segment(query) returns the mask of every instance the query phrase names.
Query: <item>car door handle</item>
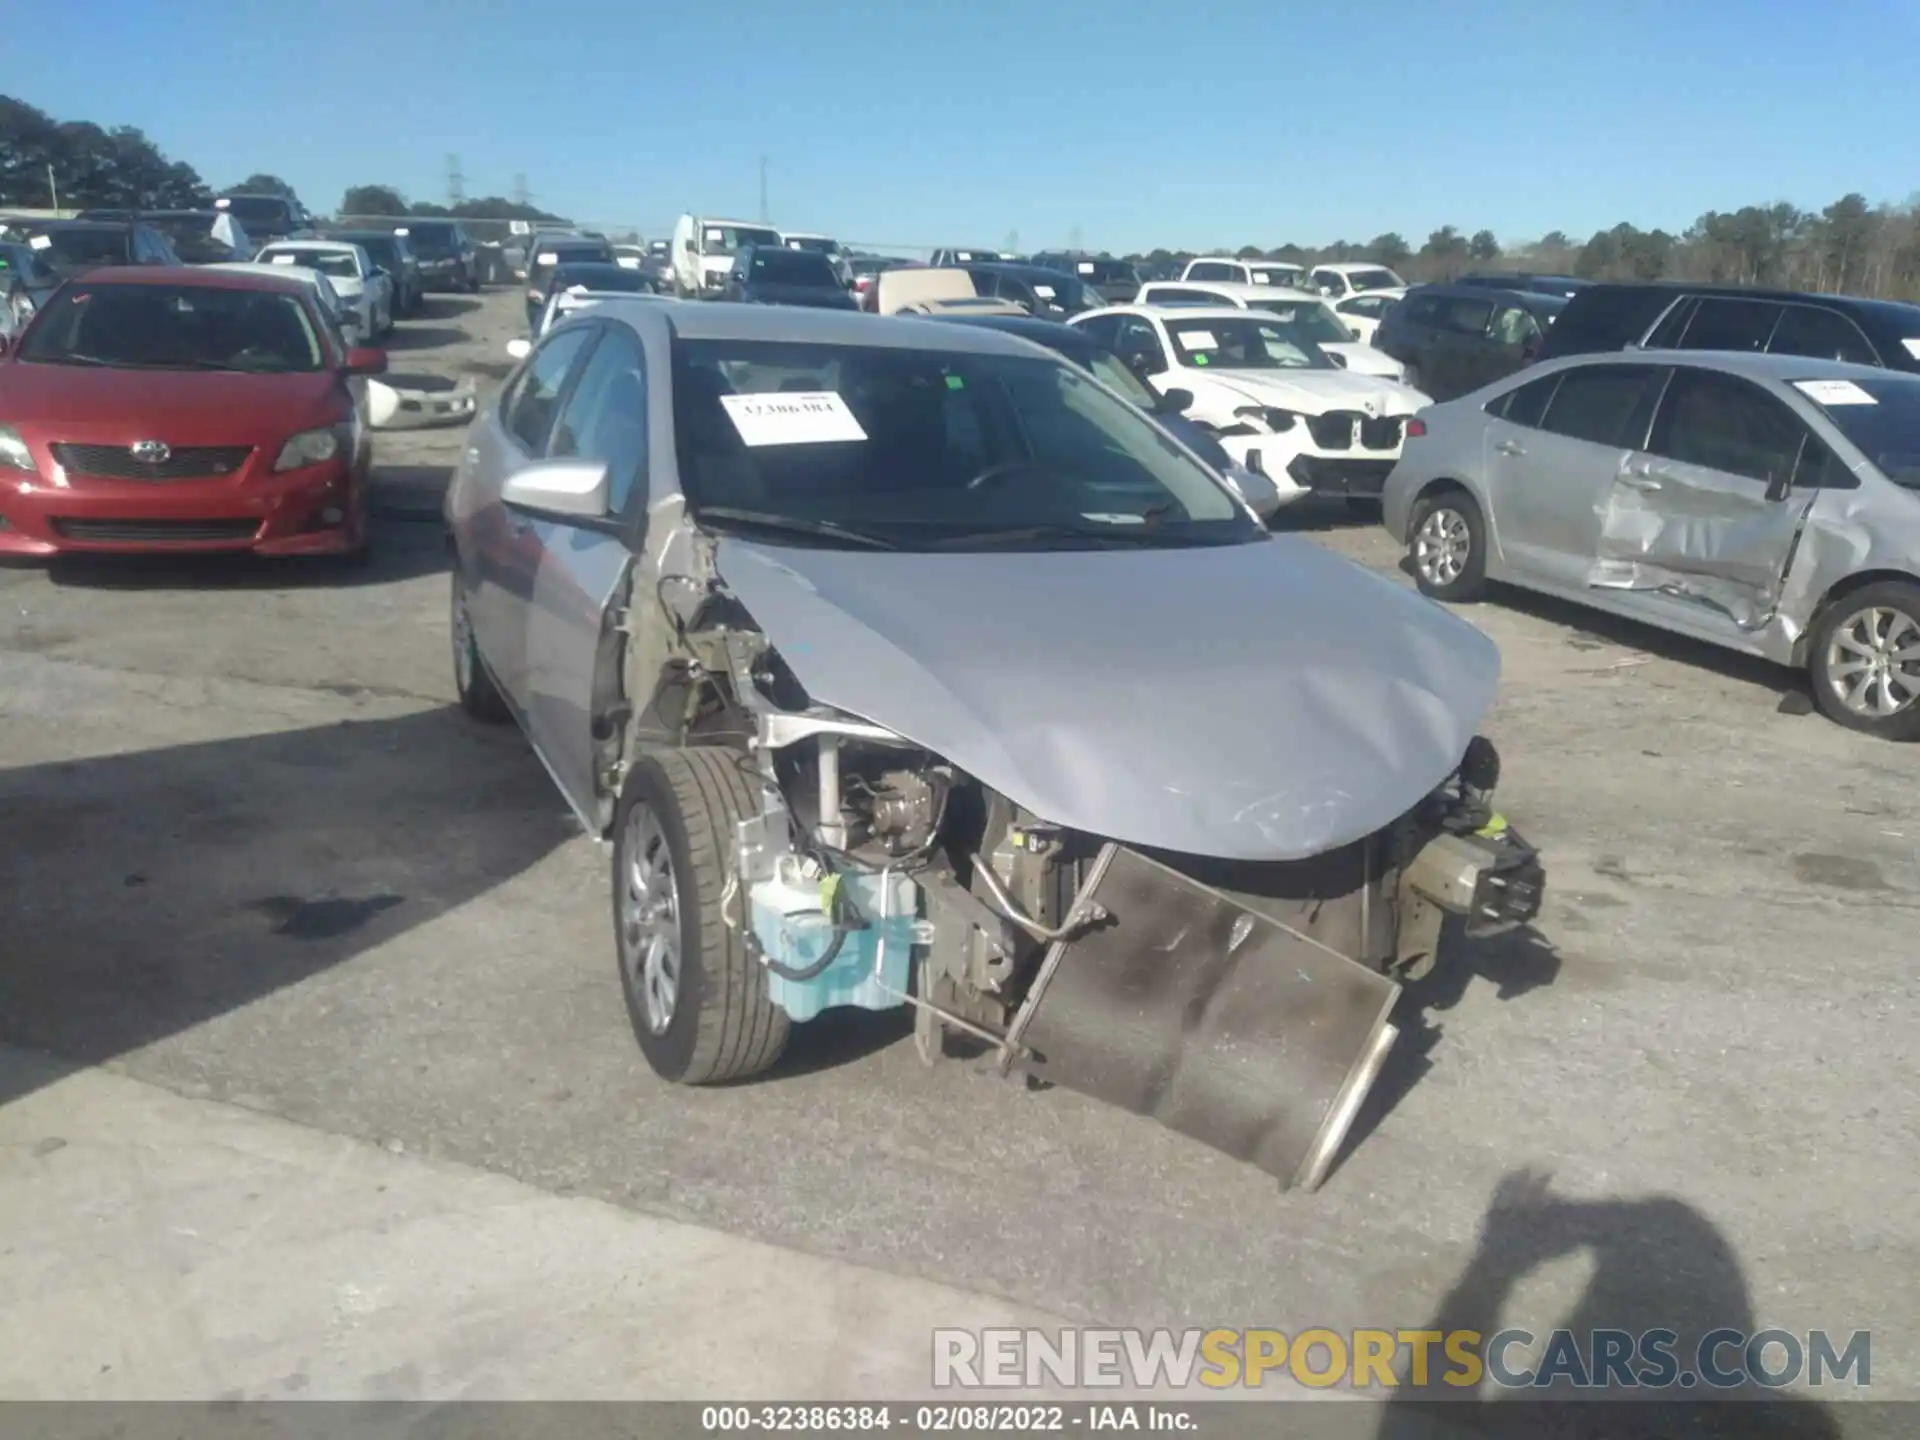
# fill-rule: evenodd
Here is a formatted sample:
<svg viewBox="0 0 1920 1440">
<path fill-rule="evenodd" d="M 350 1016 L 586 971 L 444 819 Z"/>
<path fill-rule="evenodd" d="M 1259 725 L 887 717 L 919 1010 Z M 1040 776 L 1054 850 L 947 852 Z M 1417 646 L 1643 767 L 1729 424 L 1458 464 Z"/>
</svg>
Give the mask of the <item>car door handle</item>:
<svg viewBox="0 0 1920 1440">
<path fill-rule="evenodd" d="M 1503 440 L 1496 443 L 1495 448 L 1498 453 L 1509 456 L 1523 456 L 1526 452 L 1524 447 L 1514 440 Z"/>
<path fill-rule="evenodd" d="M 1621 483 L 1628 487 L 1643 491 L 1657 491 L 1662 488 L 1665 471 L 1644 463 L 1636 463 L 1623 468 L 1619 476 Z"/>
</svg>

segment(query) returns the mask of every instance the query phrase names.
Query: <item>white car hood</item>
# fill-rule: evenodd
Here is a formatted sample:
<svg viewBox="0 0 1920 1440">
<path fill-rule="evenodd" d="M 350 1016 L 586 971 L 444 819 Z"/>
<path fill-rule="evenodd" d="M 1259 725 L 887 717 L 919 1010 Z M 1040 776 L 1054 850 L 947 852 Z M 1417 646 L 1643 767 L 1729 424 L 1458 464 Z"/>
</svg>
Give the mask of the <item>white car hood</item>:
<svg viewBox="0 0 1920 1440">
<path fill-rule="evenodd" d="M 1433 403 L 1427 395 L 1399 382 L 1346 370 L 1248 371 L 1202 370 L 1191 366 L 1164 378 L 1167 388 L 1189 388 L 1200 398 L 1205 391 L 1237 404 L 1270 405 L 1308 415 L 1337 410 L 1352 410 L 1375 415 L 1409 415 Z"/>
<path fill-rule="evenodd" d="M 1323 343 L 1319 346 L 1326 354 L 1342 356 L 1349 371 L 1358 374 L 1384 377 L 1398 380 L 1404 373 L 1404 364 L 1363 341 L 1347 342 Z"/>
</svg>

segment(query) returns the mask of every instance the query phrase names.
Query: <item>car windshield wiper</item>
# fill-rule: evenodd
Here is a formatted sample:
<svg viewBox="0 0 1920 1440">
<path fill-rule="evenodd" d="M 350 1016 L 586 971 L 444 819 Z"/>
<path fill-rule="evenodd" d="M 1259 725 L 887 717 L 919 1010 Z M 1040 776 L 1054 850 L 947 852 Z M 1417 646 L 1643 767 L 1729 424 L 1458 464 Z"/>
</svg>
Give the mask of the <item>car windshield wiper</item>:
<svg viewBox="0 0 1920 1440">
<path fill-rule="evenodd" d="M 697 524 L 713 520 L 792 534 L 839 540 L 875 549 L 896 550 L 902 548 L 896 541 L 831 522 L 728 506 L 701 506 L 692 513 Z"/>
</svg>

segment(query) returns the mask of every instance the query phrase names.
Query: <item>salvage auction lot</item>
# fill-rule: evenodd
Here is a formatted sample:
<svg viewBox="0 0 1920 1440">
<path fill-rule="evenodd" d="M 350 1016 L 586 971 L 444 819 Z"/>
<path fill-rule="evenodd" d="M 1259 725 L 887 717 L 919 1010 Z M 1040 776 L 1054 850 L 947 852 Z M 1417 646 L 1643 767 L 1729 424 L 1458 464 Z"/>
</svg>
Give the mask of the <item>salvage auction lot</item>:
<svg viewBox="0 0 1920 1440">
<path fill-rule="evenodd" d="M 367 572 L 194 561 L 67 562 L 0 571 L 0 874 L 8 908 L 0 986 L 0 1040 L 530 1182 L 982 1290 L 1106 1325 L 1446 1328 L 1872 1329 L 1874 1393 L 1913 1394 L 1920 1241 L 1909 1168 L 1920 1134 L 1912 1028 L 1920 814 L 1914 755 L 1793 711 L 1795 677 L 1546 602 L 1508 598 L 1464 612 L 1501 646 L 1505 676 L 1489 729 L 1505 760 L 1501 808 L 1546 855 L 1550 894 L 1535 935 L 1453 948 L 1409 998 L 1401 1041 L 1341 1163 L 1319 1194 L 1284 1193 L 1259 1171 L 1062 1090 L 1030 1093 L 958 1061 L 923 1069 L 895 1018 L 853 1014 L 805 1027 L 771 1078 L 710 1090 L 669 1089 L 641 1061 L 618 996 L 602 853 L 582 837 L 518 733 L 477 726 L 454 707 L 438 492 L 461 441 L 457 430 L 380 437 L 377 556 Z M 513 291 L 439 298 L 395 336 L 394 366 L 497 381 L 523 310 Z M 1304 508 L 1281 523 L 1390 574 L 1398 547 L 1342 510 Z M 1337 613 L 1273 613 L 1273 626 L 1341 627 Z"/>
</svg>

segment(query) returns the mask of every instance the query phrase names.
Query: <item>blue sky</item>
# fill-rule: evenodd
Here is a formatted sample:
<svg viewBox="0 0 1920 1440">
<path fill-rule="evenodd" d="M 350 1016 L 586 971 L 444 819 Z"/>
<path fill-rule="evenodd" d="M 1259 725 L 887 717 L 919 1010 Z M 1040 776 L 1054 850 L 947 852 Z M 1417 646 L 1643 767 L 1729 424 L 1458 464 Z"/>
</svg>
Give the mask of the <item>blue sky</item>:
<svg viewBox="0 0 1920 1440">
<path fill-rule="evenodd" d="M 350 183 L 392 183 L 414 199 L 445 199 L 447 155 L 459 155 L 470 194 L 508 193 L 523 173 L 537 204 L 585 222 L 661 232 L 682 210 L 755 217 L 763 152 L 774 221 L 874 245 L 998 245 L 1013 231 L 1027 250 L 1080 240 L 1090 248 L 1320 244 L 1398 230 L 1417 246 L 1434 226 L 1489 227 L 1506 242 L 1559 228 L 1579 237 L 1622 220 L 1679 229 L 1701 212 L 1777 198 L 1817 207 L 1850 190 L 1897 201 L 1919 187 L 1920 91 L 1904 75 L 1920 26 L 1912 0 L 1669 0 L 1476 0 L 1215 0 L 1206 7 L 1121 0 L 897 0 L 893 5 L 791 0 L 465 0 L 338 0 L 319 6 L 249 0 L 64 0 L 35 7 L 30 33 L 16 31 L 6 90 L 63 118 L 134 124 L 218 187 L 260 170 L 284 175 L 313 208 L 332 210 Z"/>
</svg>

